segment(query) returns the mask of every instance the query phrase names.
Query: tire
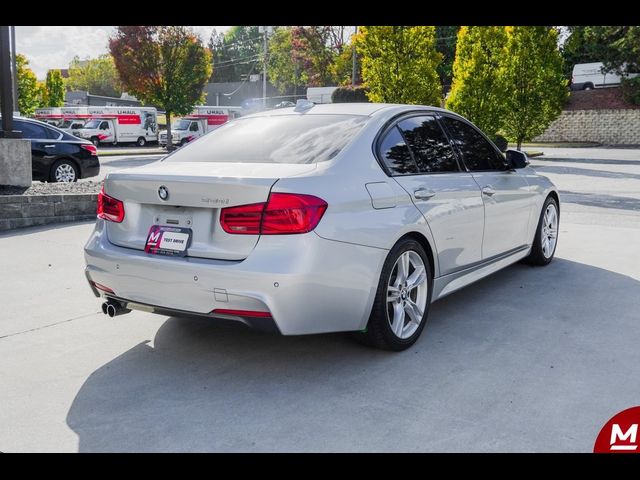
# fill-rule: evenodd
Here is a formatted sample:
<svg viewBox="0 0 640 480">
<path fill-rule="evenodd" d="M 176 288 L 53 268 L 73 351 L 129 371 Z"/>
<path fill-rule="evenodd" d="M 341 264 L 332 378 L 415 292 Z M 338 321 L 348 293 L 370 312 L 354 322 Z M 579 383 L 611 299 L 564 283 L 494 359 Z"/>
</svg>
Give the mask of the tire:
<svg viewBox="0 0 640 480">
<path fill-rule="evenodd" d="M 188 143 L 188 141 L 186 139 L 182 139 L 179 144 L 180 147 L 182 147 Z"/>
<path fill-rule="evenodd" d="M 593 84 L 589 83 L 588 83 L 584 85 L 583 90 L 592 90 L 594 88 Z"/>
<path fill-rule="evenodd" d="M 49 181 L 57 183 L 64 182 L 70 183 L 77 182 L 79 176 L 79 172 L 77 167 L 73 161 L 65 159 L 62 159 L 55 162 L 52 166 L 50 172 Z"/>
<path fill-rule="evenodd" d="M 138 147 L 142 147 L 146 146 L 147 143 L 145 138 L 143 137 L 139 137 L 136 143 Z"/>
<path fill-rule="evenodd" d="M 100 139 L 99 141 L 98 137 L 92 137 L 91 140 L 94 146 L 98 147 L 100 144 Z"/>
<path fill-rule="evenodd" d="M 383 266 L 377 289 L 373 307 L 366 329 L 360 332 L 353 332 L 353 338 L 360 343 L 380 349 L 395 351 L 401 351 L 410 347 L 416 342 L 425 326 L 431 301 L 432 289 L 432 272 L 427 255 L 423 247 L 415 239 L 407 238 L 400 241 L 391 249 Z M 398 280 L 401 258 L 406 258 L 409 266 L 409 274 L 404 276 L 405 282 Z M 416 274 L 418 279 L 422 277 L 422 281 L 416 282 L 413 288 L 406 289 L 407 282 L 420 267 L 424 269 L 422 275 Z M 417 315 L 412 307 L 411 303 L 418 306 Z M 390 289 L 396 290 L 388 297 Z M 398 318 L 402 318 L 402 323 L 397 322 Z M 422 307 L 422 315 L 418 314 Z M 396 289 L 399 284 L 400 288 Z"/>
<path fill-rule="evenodd" d="M 557 202 L 552 196 L 548 196 L 544 203 L 540 215 L 530 255 L 524 259 L 524 262 L 531 265 L 542 266 L 549 264 L 553 259 L 557 245 L 560 215 Z M 550 209 L 556 214 L 554 220 L 547 216 Z M 546 243 L 542 238 L 546 238 Z"/>
</svg>

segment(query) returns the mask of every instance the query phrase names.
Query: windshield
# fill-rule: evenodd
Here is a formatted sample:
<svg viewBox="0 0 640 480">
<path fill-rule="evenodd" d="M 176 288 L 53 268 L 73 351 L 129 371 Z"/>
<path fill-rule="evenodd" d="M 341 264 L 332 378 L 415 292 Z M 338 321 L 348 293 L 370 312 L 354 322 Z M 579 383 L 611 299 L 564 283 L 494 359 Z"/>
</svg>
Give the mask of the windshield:
<svg viewBox="0 0 640 480">
<path fill-rule="evenodd" d="M 176 125 L 171 127 L 174 130 L 187 130 L 191 122 L 188 120 L 179 120 Z"/>
<path fill-rule="evenodd" d="M 319 115 L 280 115 L 238 119 L 219 127 L 185 149 L 179 150 L 167 157 L 167 161 L 198 162 L 282 163 L 291 164 L 306 164 L 326 161 L 335 157 L 361 129 L 369 117 L 349 115 Z"/>
<path fill-rule="evenodd" d="M 95 120 L 91 120 L 85 124 L 83 128 L 88 129 L 95 129 L 99 128 L 99 127 L 101 120 L 97 119 L 93 119 Z"/>
</svg>

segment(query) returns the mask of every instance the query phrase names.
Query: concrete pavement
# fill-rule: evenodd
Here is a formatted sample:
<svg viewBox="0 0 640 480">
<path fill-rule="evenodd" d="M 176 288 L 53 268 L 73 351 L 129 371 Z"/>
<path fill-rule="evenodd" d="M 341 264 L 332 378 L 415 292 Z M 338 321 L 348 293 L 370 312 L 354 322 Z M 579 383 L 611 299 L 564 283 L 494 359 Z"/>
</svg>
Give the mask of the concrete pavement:
<svg viewBox="0 0 640 480">
<path fill-rule="evenodd" d="M 516 264 L 434 304 L 421 339 L 411 350 L 396 354 L 359 347 L 341 334 L 298 337 L 280 337 L 203 321 L 170 318 L 137 312 L 107 320 L 99 311 L 99 304 L 84 282 L 82 248 L 93 226 L 89 223 L 23 230 L 0 235 L 0 306 L 0 451 L 549 451 L 591 451 L 599 429 L 616 412 L 638 404 L 640 363 L 638 316 L 640 309 L 640 214 L 634 202 L 640 167 L 632 164 L 629 170 L 612 170 L 612 165 L 535 162 L 536 169 L 555 165 L 581 171 L 546 170 L 563 192 L 559 245 L 555 261 L 543 269 Z M 607 196 L 620 202 L 594 206 Z"/>
</svg>

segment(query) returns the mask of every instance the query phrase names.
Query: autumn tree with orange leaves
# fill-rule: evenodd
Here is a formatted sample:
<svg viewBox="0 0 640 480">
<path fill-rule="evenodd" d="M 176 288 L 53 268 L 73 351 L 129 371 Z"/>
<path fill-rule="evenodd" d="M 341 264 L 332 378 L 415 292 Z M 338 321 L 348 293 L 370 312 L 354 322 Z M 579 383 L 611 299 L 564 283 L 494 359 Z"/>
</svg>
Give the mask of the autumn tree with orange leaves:
<svg viewBox="0 0 640 480">
<path fill-rule="evenodd" d="M 118 26 L 109 41 L 109 48 L 121 81 L 126 90 L 140 99 L 144 103 L 158 106 L 166 111 L 167 131 L 169 136 L 171 131 L 171 115 L 185 115 L 191 112 L 195 104 L 203 101 L 203 89 L 212 73 L 212 55 L 194 31 L 184 26 Z M 170 149 L 174 146 L 169 140 L 166 148 Z"/>
</svg>

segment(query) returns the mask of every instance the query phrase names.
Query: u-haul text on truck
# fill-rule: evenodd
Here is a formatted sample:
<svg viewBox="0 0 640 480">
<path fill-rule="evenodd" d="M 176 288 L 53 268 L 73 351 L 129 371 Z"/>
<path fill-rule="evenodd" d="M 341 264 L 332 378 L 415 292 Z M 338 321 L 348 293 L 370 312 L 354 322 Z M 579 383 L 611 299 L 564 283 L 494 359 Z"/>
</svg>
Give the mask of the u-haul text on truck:
<svg viewBox="0 0 640 480">
<path fill-rule="evenodd" d="M 204 135 L 230 120 L 240 116 L 242 109 L 240 107 L 200 106 L 196 106 L 192 113 L 179 119 L 172 123 L 172 143 L 175 145 L 183 145 Z M 167 131 L 160 133 L 159 141 L 160 145 L 167 146 Z"/>
<path fill-rule="evenodd" d="M 70 134 L 77 135 L 77 130 L 83 127 L 86 122 L 89 118 L 88 107 L 84 106 L 78 106 L 76 107 L 58 107 L 40 108 L 35 110 L 34 117 L 39 120 L 53 125 Z"/>
<path fill-rule="evenodd" d="M 139 146 L 144 146 L 149 142 L 158 142 L 157 111 L 154 107 L 88 107 L 89 121 L 78 131 L 77 136 L 91 140 L 96 146 L 100 144 L 135 143 Z"/>
</svg>

